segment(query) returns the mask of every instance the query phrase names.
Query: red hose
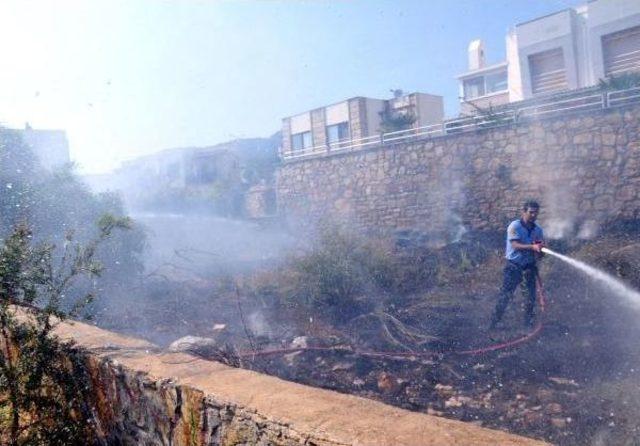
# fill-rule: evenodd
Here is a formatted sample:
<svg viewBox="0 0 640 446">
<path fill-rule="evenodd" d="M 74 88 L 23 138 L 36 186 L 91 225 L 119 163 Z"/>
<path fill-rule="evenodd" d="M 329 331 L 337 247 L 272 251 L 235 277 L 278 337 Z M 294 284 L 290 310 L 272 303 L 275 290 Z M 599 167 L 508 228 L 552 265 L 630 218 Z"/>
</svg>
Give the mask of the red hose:
<svg viewBox="0 0 640 446">
<path fill-rule="evenodd" d="M 286 354 L 305 351 L 342 351 L 363 356 L 376 357 L 396 358 L 401 357 L 405 358 L 431 356 L 439 354 L 476 355 L 504 349 L 522 344 L 529 341 L 540 333 L 543 327 L 542 317 L 545 311 L 546 301 L 546 296 L 541 279 L 537 275 L 537 298 L 540 309 L 540 315 L 532 331 L 520 337 L 511 340 L 474 349 L 463 350 L 443 351 L 398 352 L 382 351 L 376 351 L 352 349 L 347 347 L 304 347 L 266 350 L 251 352 L 240 352 L 239 357 L 254 357 Z"/>
<path fill-rule="evenodd" d="M 460 351 L 456 352 L 457 354 L 468 355 L 474 355 L 492 351 L 499 350 L 521 344 L 528 341 L 540 333 L 543 327 L 542 316 L 545 310 L 546 298 L 540 277 L 537 274 L 536 278 L 537 284 L 537 296 L 541 314 L 536 323 L 532 331 L 521 337 L 501 343 L 488 346 L 482 348 Z"/>
</svg>

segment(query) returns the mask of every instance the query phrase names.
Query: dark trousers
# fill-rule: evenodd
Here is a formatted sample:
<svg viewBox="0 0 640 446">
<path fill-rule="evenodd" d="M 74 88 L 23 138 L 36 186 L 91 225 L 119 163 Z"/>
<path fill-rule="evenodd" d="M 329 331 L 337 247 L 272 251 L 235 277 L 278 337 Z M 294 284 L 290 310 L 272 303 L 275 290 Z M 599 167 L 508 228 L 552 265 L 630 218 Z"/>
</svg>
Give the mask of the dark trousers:
<svg viewBox="0 0 640 446">
<path fill-rule="evenodd" d="M 521 283 L 524 279 L 527 291 L 527 299 L 525 305 L 525 324 L 530 325 L 534 319 L 534 311 L 536 299 L 536 280 L 538 271 L 535 263 L 524 268 L 507 261 L 503 273 L 503 282 L 493 315 L 491 323 L 493 327 L 501 320 L 508 304 L 512 297 L 515 290 Z"/>
</svg>

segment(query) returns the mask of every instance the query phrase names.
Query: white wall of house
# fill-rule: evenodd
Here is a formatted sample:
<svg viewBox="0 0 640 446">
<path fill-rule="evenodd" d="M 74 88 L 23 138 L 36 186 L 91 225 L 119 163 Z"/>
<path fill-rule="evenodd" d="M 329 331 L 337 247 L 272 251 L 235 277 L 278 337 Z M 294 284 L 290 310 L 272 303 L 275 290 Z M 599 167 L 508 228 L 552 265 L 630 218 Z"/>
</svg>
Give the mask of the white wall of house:
<svg viewBox="0 0 640 446">
<path fill-rule="evenodd" d="M 530 64 L 541 55 L 559 49 L 562 53 L 564 69 L 564 76 L 566 83 L 566 88 L 573 89 L 580 87 L 576 61 L 577 59 L 574 31 L 576 12 L 571 9 L 518 25 L 516 31 L 518 46 L 518 60 L 521 70 L 521 78 L 522 88 L 524 99 L 533 96 L 533 87 L 532 76 L 535 70 Z"/>
<path fill-rule="evenodd" d="M 587 87 L 593 85 L 597 81 L 593 79 L 592 58 L 592 51 L 589 44 L 587 25 L 588 15 L 588 9 L 587 4 L 577 8 L 574 23 L 574 37 L 576 52 L 576 64 L 578 75 L 579 87 Z"/>
<path fill-rule="evenodd" d="M 516 100 L 533 96 L 530 61 L 536 54 L 556 48 L 561 48 L 563 54 L 567 85 L 569 89 L 581 88 L 595 85 L 607 75 L 602 39 L 614 33 L 640 26 L 640 0 L 595 0 L 577 8 L 564 11 L 521 24 L 516 27 L 515 45 L 507 43 L 507 58 L 510 66 L 518 64 L 521 72 L 520 76 L 522 95 L 518 94 L 517 73 L 510 77 L 510 94 Z M 640 49 L 637 43 L 632 44 L 628 38 L 625 47 Z M 634 38 L 634 42 L 640 42 L 640 38 Z M 517 48 L 517 59 L 515 55 L 514 46 Z"/>
<path fill-rule="evenodd" d="M 381 116 L 380 113 L 384 111 L 385 104 L 384 100 L 370 98 L 366 98 L 365 100 L 367 127 L 367 134 L 364 136 L 369 136 L 376 135 L 380 133 Z"/>
<path fill-rule="evenodd" d="M 592 83 L 595 84 L 600 79 L 605 78 L 605 71 L 602 47 L 602 38 L 608 34 L 638 26 L 640 26 L 640 1 L 636 0 L 599 0 L 588 4 L 588 17 L 586 22 L 588 35 L 588 43 L 591 50 L 592 65 Z"/>
<path fill-rule="evenodd" d="M 515 28 L 511 28 L 507 34 L 506 39 L 506 55 L 508 63 L 507 67 L 508 79 L 508 86 L 509 102 L 518 101 L 524 99 L 524 96 L 522 82 L 522 72 L 518 55 L 518 40 Z"/>
<path fill-rule="evenodd" d="M 506 53 L 510 102 L 526 99 L 538 94 L 593 86 L 608 75 L 621 73 L 630 70 L 640 71 L 640 0 L 593 0 L 578 7 L 565 10 L 516 25 L 506 36 Z M 484 71 L 470 68 L 468 72 L 460 76 L 460 97 L 464 96 L 463 82 Z"/>
<path fill-rule="evenodd" d="M 508 65 L 505 61 L 497 64 L 483 67 L 485 68 L 470 71 L 464 74 L 459 77 L 460 85 L 461 113 L 465 114 L 469 113 L 474 114 L 477 112 L 477 108 L 487 108 L 501 105 L 509 102 L 509 95 L 508 91 L 509 79 Z"/>
<path fill-rule="evenodd" d="M 418 119 L 417 126 L 425 126 L 442 122 L 444 118 L 444 108 L 442 96 L 430 95 L 429 94 L 417 93 L 417 113 Z"/>
</svg>

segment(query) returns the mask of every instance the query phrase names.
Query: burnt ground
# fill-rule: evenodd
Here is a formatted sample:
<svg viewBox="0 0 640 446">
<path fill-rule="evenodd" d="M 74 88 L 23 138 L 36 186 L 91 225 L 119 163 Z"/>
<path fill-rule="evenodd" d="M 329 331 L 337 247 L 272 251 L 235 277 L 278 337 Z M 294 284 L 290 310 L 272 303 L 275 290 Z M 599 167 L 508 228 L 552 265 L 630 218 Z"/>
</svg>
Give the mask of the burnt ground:
<svg viewBox="0 0 640 446">
<path fill-rule="evenodd" d="M 444 416 L 547 440 L 555 444 L 568 445 L 603 444 L 637 444 L 640 409 L 639 376 L 637 372 L 639 354 L 625 329 L 619 329 L 621 346 L 607 324 L 636 323 L 633 317 L 623 321 L 628 314 L 609 315 L 606 308 L 599 312 L 584 308 L 594 316 L 588 320 L 577 302 L 590 293 L 594 299 L 605 298 L 603 294 L 593 292 L 590 284 L 556 263 L 547 272 L 548 307 L 542 332 L 539 336 L 517 347 L 473 356 L 445 353 L 420 357 L 413 360 L 388 358 L 380 359 L 342 353 L 326 354 L 307 352 L 256 362 L 257 369 L 295 381 L 376 399 L 408 409 Z M 527 331 L 520 327 L 521 310 L 515 301 L 509 310 L 506 328 L 499 333 L 488 333 L 486 326 L 494 301 L 494 287 L 474 287 L 474 279 L 469 276 L 470 293 L 458 287 L 434 291 L 463 293 L 455 301 L 433 305 L 428 303 L 411 305 L 397 312 L 416 327 L 422 314 L 423 326 L 427 326 L 457 349 L 476 348 L 523 336 Z M 555 286 L 564 275 L 572 277 L 571 281 L 562 280 L 562 286 Z M 442 324 L 439 330 L 432 327 Z"/>
<path fill-rule="evenodd" d="M 506 313 L 504 329 L 489 333 L 487 326 L 501 274 L 500 250 L 496 247 L 486 259 L 472 267 L 445 269 L 436 286 L 426 291 L 409 294 L 378 310 L 376 316 L 337 326 L 313 319 L 302 324 L 292 324 L 269 311 L 268 297 L 258 298 L 231 280 L 206 280 L 181 270 L 165 274 L 143 292 L 154 297 L 141 304 L 129 300 L 124 311 L 102 315 L 101 325 L 166 344 L 184 335 L 204 336 L 245 351 L 305 346 L 328 347 L 325 351 L 312 350 L 242 359 L 240 365 L 293 381 L 370 398 L 407 409 L 465 421 L 541 439 L 560 445 L 640 445 L 640 344 L 636 340 L 640 332 L 640 310 L 555 259 L 545 259 L 541 269 L 548 301 L 540 335 L 518 346 L 476 355 L 461 355 L 450 352 L 496 344 L 528 333 L 522 326 L 523 298 L 518 292 Z M 638 287 L 640 276 L 635 235 L 612 235 L 571 247 L 557 246 L 559 250 L 603 268 Z M 387 356 L 373 357 L 329 347 L 347 345 L 357 350 L 390 352 Z M 379 335 L 381 315 L 392 335 L 401 345 Z M 432 351 L 407 358 L 394 357 L 393 352 Z"/>
</svg>

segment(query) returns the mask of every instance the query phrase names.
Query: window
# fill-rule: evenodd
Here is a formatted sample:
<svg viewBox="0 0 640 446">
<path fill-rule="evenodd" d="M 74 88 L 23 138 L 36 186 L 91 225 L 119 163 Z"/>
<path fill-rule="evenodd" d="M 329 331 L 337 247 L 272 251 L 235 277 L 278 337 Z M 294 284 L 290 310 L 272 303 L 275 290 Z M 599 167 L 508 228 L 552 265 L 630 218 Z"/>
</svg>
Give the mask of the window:
<svg viewBox="0 0 640 446">
<path fill-rule="evenodd" d="M 312 142 L 311 131 L 291 135 L 292 147 L 292 151 L 296 151 L 304 150 L 312 147 Z"/>
<path fill-rule="evenodd" d="M 497 72 L 498 73 L 487 74 L 485 79 L 486 89 L 486 93 L 491 93 L 503 91 L 507 91 L 508 87 L 507 76 L 507 71 Z"/>
<path fill-rule="evenodd" d="M 566 79 L 563 52 L 561 48 L 551 50 L 535 54 L 529 56 L 529 62 L 532 90 L 533 94 L 547 93 L 564 90 L 568 88 L 568 84 Z"/>
<path fill-rule="evenodd" d="M 465 99 L 472 99 L 481 96 L 485 95 L 484 80 L 484 76 L 479 76 L 464 81 L 464 95 Z"/>
<path fill-rule="evenodd" d="M 330 125 L 326 127 L 327 143 L 330 145 L 343 141 L 350 139 L 349 126 L 348 122 L 342 122 L 334 125 Z"/>
<path fill-rule="evenodd" d="M 507 74 L 507 70 L 504 71 L 496 72 L 484 75 L 477 76 L 469 79 L 464 80 L 463 87 L 464 85 L 464 98 L 468 100 L 480 97 L 488 94 L 507 91 L 508 87 Z"/>
<path fill-rule="evenodd" d="M 640 26 L 606 35 L 602 37 L 602 44 L 605 76 L 609 77 L 615 76 L 634 71 L 640 71 Z"/>
</svg>

